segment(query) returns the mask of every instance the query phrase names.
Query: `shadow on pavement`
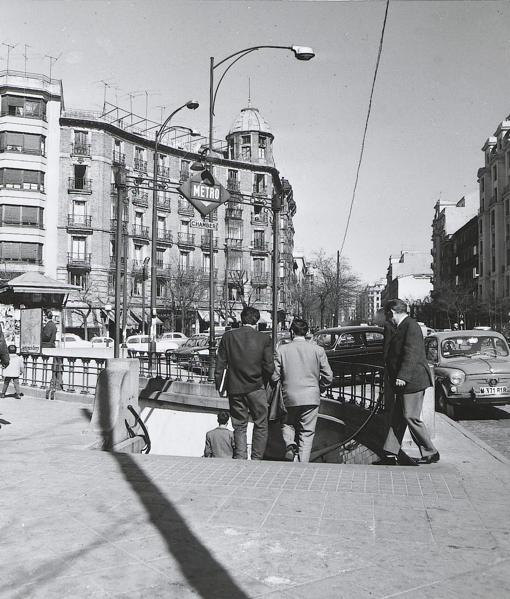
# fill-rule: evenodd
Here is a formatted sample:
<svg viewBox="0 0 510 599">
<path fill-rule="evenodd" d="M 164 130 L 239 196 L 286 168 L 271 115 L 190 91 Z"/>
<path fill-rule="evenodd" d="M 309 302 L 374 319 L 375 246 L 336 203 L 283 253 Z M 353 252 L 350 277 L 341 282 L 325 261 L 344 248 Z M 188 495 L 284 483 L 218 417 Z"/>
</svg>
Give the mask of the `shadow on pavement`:
<svg viewBox="0 0 510 599">
<path fill-rule="evenodd" d="M 510 419 L 510 412 L 496 406 L 478 406 L 474 407 L 466 407 L 459 415 L 458 420 L 462 421 L 479 420 L 503 420 Z"/>
<path fill-rule="evenodd" d="M 158 487 L 129 454 L 111 452 L 111 456 L 117 463 L 125 479 L 138 496 L 139 500 L 144 507 L 151 521 L 165 542 L 169 552 L 179 566 L 189 585 L 205 599 L 248 599 L 248 597 L 225 569 L 194 534 L 178 511 Z M 99 422 L 102 429 L 103 447 L 111 446 L 111 436 L 108 429 L 110 421 L 109 402 L 99 402 L 98 406 L 99 412 Z M 91 411 L 83 407 L 82 414 L 90 420 Z"/>
</svg>

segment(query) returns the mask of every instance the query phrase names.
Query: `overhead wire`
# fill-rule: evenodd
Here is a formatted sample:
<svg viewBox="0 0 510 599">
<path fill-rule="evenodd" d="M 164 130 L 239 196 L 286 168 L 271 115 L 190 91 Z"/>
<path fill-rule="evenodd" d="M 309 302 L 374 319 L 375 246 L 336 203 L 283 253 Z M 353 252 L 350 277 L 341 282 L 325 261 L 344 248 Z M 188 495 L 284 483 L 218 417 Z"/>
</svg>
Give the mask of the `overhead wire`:
<svg viewBox="0 0 510 599">
<path fill-rule="evenodd" d="M 368 108 L 365 124 L 361 147 L 359 159 L 357 167 L 355 181 L 350 206 L 344 234 L 340 250 L 340 257 L 342 254 L 350 224 L 352 212 L 355 200 L 361 166 L 363 158 L 368 127 L 372 106 L 373 98 L 375 87 L 382 51 L 385 31 L 389 7 L 389 0 L 387 0 L 386 5 L 380 40 L 376 64 L 372 84 Z"/>
</svg>

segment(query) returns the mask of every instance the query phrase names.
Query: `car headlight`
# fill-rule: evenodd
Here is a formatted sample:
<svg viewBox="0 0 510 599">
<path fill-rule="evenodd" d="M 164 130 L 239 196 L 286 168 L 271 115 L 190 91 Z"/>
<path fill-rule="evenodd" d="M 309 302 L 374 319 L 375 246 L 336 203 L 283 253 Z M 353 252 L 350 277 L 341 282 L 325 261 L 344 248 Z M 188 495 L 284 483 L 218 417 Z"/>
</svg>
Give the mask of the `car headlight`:
<svg viewBox="0 0 510 599">
<path fill-rule="evenodd" d="M 449 377 L 450 383 L 453 385 L 459 385 L 463 383 L 465 379 L 465 374 L 463 371 L 457 370 L 453 370 L 455 371 L 450 372 Z"/>
</svg>

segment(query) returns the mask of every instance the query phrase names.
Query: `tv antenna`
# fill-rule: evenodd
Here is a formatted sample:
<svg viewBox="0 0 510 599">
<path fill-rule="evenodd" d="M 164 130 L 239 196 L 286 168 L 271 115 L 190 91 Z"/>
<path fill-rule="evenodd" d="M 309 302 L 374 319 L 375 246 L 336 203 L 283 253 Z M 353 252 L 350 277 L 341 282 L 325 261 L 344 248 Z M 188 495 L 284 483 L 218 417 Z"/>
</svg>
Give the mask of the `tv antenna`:
<svg viewBox="0 0 510 599">
<path fill-rule="evenodd" d="M 18 45 L 16 44 L 9 44 L 2 42 L 2 46 L 3 45 L 7 47 L 7 67 L 6 65 L 7 72 L 9 71 L 10 51 L 16 47 Z"/>
<path fill-rule="evenodd" d="M 52 68 L 55 63 L 59 60 L 62 55 L 62 52 L 56 57 L 49 55 L 45 55 L 45 57 L 49 59 L 49 74 L 50 84 L 52 80 Z"/>
<path fill-rule="evenodd" d="M 23 55 L 24 59 L 24 72 L 25 78 L 27 75 L 27 70 L 28 52 L 28 48 L 32 47 L 31 45 L 25 44 L 24 45 L 24 51 Z"/>
</svg>

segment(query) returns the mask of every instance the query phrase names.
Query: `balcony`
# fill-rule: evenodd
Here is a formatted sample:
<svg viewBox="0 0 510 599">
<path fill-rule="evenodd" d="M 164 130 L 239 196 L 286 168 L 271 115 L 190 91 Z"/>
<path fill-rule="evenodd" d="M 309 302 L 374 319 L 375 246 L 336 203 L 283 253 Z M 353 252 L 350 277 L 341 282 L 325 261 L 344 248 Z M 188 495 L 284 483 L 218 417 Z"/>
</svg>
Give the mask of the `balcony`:
<svg viewBox="0 0 510 599">
<path fill-rule="evenodd" d="M 68 193 L 79 193 L 88 194 L 92 193 L 92 180 L 83 178 L 68 178 Z"/>
<path fill-rule="evenodd" d="M 110 269 L 115 269 L 116 267 L 116 257 L 114 256 L 110 256 Z M 124 270 L 124 265 L 125 267 L 126 262 L 124 257 L 121 257 L 120 260 L 121 265 L 121 269 Z"/>
<path fill-rule="evenodd" d="M 159 244 L 172 245 L 173 241 L 173 239 L 172 232 L 166 229 L 162 229 L 158 228 L 157 231 L 157 241 Z"/>
<path fill-rule="evenodd" d="M 251 251 L 257 253 L 268 253 L 269 251 L 269 244 L 266 240 L 255 239 L 253 242 L 252 246 Z"/>
<path fill-rule="evenodd" d="M 195 247 L 195 235 L 193 234 L 188 233 L 184 232 L 178 232 L 178 245 L 180 246 L 191 247 Z"/>
<path fill-rule="evenodd" d="M 87 270 L 87 271 L 91 269 L 91 253 L 73 252 L 68 252 L 67 257 L 67 263 L 68 269 L 81 270 Z"/>
<path fill-rule="evenodd" d="M 170 265 L 165 263 L 161 260 L 157 260 L 156 263 L 156 273 L 158 277 L 163 278 L 171 278 L 172 274 Z"/>
<path fill-rule="evenodd" d="M 226 243 L 227 248 L 231 249 L 240 250 L 242 251 L 242 245 L 243 241 L 242 239 L 232 238 L 227 237 L 225 240 L 225 245 Z"/>
<path fill-rule="evenodd" d="M 197 273 L 200 278 L 204 280 L 208 280 L 210 276 L 210 269 L 206 267 L 207 268 L 204 268 L 196 269 Z M 213 275 L 215 280 L 217 280 L 218 273 L 218 269 L 214 268 L 216 269 L 213 269 Z"/>
<path fill-rule="evenodd" d="M 237 220 L 242 220 L 242 217 L 243 213 L 242 208 L 238 208 L 228 207 L 227 206 L 225 214 L 226 218 Z"/>
<path fill-rule="evenodd" d="M 202 235 L 201 238 L 201 247 L 206 250 L 210 248 L 210 240 L 209 235 Z M 218 248 L 218 239 L 217 237 L 213 237 L 213 248 L 216 249 Z"/>
<path fill-rule="evenodd" d="M 238 193 L 240 193 L 240 182 L 236 179 L 227 179 L 226 187 L 229 192 Z"/>
<path fill-rule="evenodd" d="M 111 219 L 110 222 L 110 232 L 112 233 L 116 233 L 116 231 L 117 219 Z M 127 221 L 123 219 L 122 222 L 122 234 L 127 234 Z"/>
<path fill-rule="evenodd" d="M 158 177 L 166 178 L 169 179 L 170 177 L 170 168 L 167 166 L 158 165 Z"/>
<path fill-rule="evenodd" d="M 149 240 L 149 228 L 148 226 L 138 225 L 134 224 L 136 225 L 132 225 L 132 234 L 131 232 L 132 237 L 143 240 Z"/>
<path fill-rule="evenodd" d="M 265 286 L 269 284 L 270 282 L 270 273 L 268 272 L 256 272 L 251 275 L 251 284 L 254 286 Z"/>
<path fill-rule="evenodd" d="M 187 169 L 181 169 L 179 175 L 179 182 L 182 183 L 188 180 L 190 176 L 189 170 Z"/>
<path fill-rule="evenodd" d="M 268 225 L 269 223 L 269 217 L 267 213 L 263 213 L 257 214 L 252 214 L 251 217 L 251 224 L 254 225 Z"/>
<path fill-rule="evenodd" d="M 262 196 L 267 197 L 268 193 L 267 187 L 255 184 L 253 186 L 253 195 Z"/>
<path fill-rule="evenodd" d="M 68 214 L 67 221 L 67 229 L 70 230 L 86 232 L 92 233 L 91 216 L 75 214 Z"/>
<path fill-rule="evenodd" d="M 138 206 L 147 208 L 148 206 L 148 196 L 149 196 L 148 192 L 142 192 L 137 190 L 133 190 L 132 195 L 132 202 L 133 204 Z"/>
<path fill-rule="evenodd" d="M 71 144 L 71 155 L 74 156 L 81 156 L 90 157 L 91 153 L 91 145 L 89 144 L 78 143 L 75 143 Z"/>
<path fill-rule="evenodd" d="M 178 214 L 186 216 L 194 216 L 194 209 L 192 205 L 188 202 L 184 200 L 179 200 L 178 209 Z"/>
<path fill-rule="evenodd" d="M 135 158 L 134 161 L 134 169 L 138 171 L 143 173 L 147 173 L 147 161 L 139 158 Z"/>
<path fill-rule="evenodd" d="M 176 276 L 182 279 L 191 279 L 195 280 L 199 275 L 199 270 L 191 266 L 179 266 L 177 270 Z"/>
<path fill-rule="evenodd" d="M 157 198 L 157 208 L 161 210 L 164 210 L 170 212 L 171 210 L 171 198 L 169 197 L 162 197 L 158 195 Z"/>
<path fill-rule="evenodd" d="M 114 165 L 116 165 L 125 166 L 126 162 L 125 158 L 125 154 L 120 152 L 121 151 L 114 150 L 112 156 L 112 161 Z"/>
</svg>

